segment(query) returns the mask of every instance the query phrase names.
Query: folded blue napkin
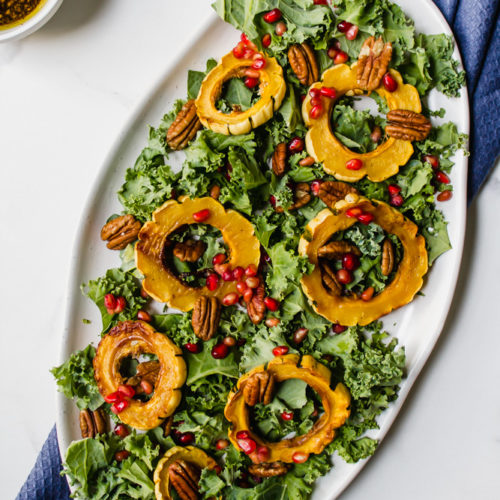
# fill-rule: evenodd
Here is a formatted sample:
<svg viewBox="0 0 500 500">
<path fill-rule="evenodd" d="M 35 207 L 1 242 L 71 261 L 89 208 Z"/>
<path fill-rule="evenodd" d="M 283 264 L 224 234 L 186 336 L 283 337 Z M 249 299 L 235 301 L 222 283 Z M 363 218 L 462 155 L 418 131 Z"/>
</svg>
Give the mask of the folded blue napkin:
<svg viewBox="0 0 500 500">
<path fill-rule="evenodd" d="M 454 32 L 460 48 L 466 69 L 472 118 L 470 151 L 468 197 L 470 202 L 477 192 L 495 163 L 500 151 L 500 127 L 497 122 L 500 115 L 500 25 L 498 21 L 498 15 L 500 0 L 435 0 Z M 69 491 L 66 479 L 60 476 L 61 460 L 58 447 L 55 425 L 47 439 L 30 474 L 17 497 L 17 500 L 65 500 L 69 498 Z"/>
</svg>

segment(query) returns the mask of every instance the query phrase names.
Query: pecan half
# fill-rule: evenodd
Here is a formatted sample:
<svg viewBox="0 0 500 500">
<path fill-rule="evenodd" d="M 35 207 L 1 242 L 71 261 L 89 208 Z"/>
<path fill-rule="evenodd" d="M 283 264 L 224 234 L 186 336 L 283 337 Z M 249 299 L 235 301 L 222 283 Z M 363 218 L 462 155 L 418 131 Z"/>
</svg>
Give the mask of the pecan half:
<svg viewBox="0 0 500 500">
<path fill-rule="evenodd" d="M 275 383 L 274 375 L 267 371 L 264 371 L 256 373 L 247 379 L 243 390 L 243 394 L 245 402 L 248 406 L 254 406 L 258 403 L 269 404 L 272 400 L 274 395 Z"/>
<path fill-rule="evenodd" d="M 264 285 L 259 285 L 255 290 L 251 301 L 247 305 L 247 312 L 253 324 L 259 324 L 263 319 L 265 315 L 266 307 L 264 302 L 265 290 Z"/>
<path fill-rule="evenodd" d="M 311 189 L 308 183 L 298 183 L 295 187 L 294 197 L 294 201 L 293 205 L 288 210 L 295 210 L 300 208 L 304 206 L 311 201 L 311 196 L 310 191 Z"/>
<path fill-rule="evenodd" d="M 323 284 L 328 291 L 332 294 L 339 297 L 342 293 L 342 284 L 338 280 L 336 276 L 335 270 L 326 262 L 322 261 L 320 265 L 322 273 L 322 280 Z"/>
<path fill-rule="evenodd" d="M 200 469 L 194 464 L 181 460 L 177 460 L 171 464 L 168 471 L 170 481 L 175 491 L 182 500 L 195 500 L 199 498 L 199 491 L 198 484 L 200 477 Z"/>
<path fill-rule="evenodd" d="M 344 241 L 333 241 L 319 248 L 318 253 L 318 257 L 323 258 L 330 260 L 336 260 L 342 258 L 344 254 L 348 253 L 352 253 L 358 256 L 362 255 L 358 248 L 354 245 L 348 242 Z"/>
<path fill-rule="evenodd" d="M 203 241 L 199 240 L 188 239 L 184 242 L 177 242 L 174 247 L 173 251 L 173 255 L 183 262 L 195 262 L 202 256 L 206 249 L 206 245 Z"/>
<path fill-rule="evenodd" d="M 107 432 L 108 428 L 108 424 L 107 419 L 103 410 L 99 408 L 93 411 L 85 409 L 80 412 L 79 420 L 82 438 L 94 438 L 98 434 Z"/>
<path fill-rule="evenodd" d="M 274 462 L 270 463 L 266 463 L 254 464 L 250 465 L 248 469 L 251 475 L 263 478 L 265 478 L 284 475 L 288 472 L 289 466 L 282 462 Z"/>
<path fill-rule="evenodd" d="M 282 142 L 277 145 L 272 158 L 272 170 L 276 176 L 282 176 L 285 172 L 287 168 L 287 146 L 285 142 Z"/>
<path fill-rule="evenodd" d="M 131 214 L 120 216 L 108 222 L 102 227 L 100 236 L 103 241 L 108 241 L 107 248 L 115 250 L 122 250 L 130 243 L 137 239 L 141 227 L 141 223 L 135 219 Z"/>
<path fill-rule="evenodd" d="M 388 135 L 396 139 L 411 141 L 422 141 L 428 136 L 432 127 L 430 122 L 424 115 L 408 110 L 399 110 L 391 110 L 387 115 L 387 125 L 385 130 Z"/>
<path fill-rule="evenodd" d="M 336 202 L 344 199 L 347 194 L 358 194 L 358 191 L 352 186 L 346 183 L 337 181 L 326 181 L 321 183 L 318 195 L 320 198 L 328 207 L 333 208 Z"/>
<path fill-rule="evenodd" d="M 219 324 L 221 312 L 221 305 L 217 297 L 200 296 L 197 300 L 193 309 L 192 320 L 192 324 L 195 335 L 199 338 L 204 341 L 210 340 L 214 336 Z"/>
<path fill-rule="evenodd" d="M 382 252 L 381 272 L 385 276 L 389 275 L 393 269 L 394 265 L 394 251 L 392 242 L 388 239 L 385 239 L 383 243 Z"/>
<path fill-rule="evenodd" d="M 387 71 L 388 66 L 392 56 L 392 45 L 390 42 L 384 43 L 380 36 L 377 40 L 372 36 L 365 40 L 363 44 L 358 58 L 357 71 L 357 82 L 360 88 L 369 91 L 375 90 L 380 84 L 382 78 Z"/>
<path fill-rule="evenodd" d="M 200 121 L 196 113 L 195 101 L 192 99 L 186 102 L 177 115 L 175 119 L 169 128 L 166 137 L 168 146 L 172 149 L 177 150 L 184 149 L 195 136 L 197 132 L 202 126 Z"/>
<path fill-rule="evenodd" d="M 319 71 L 314 51 L 308 44 L 303 43 L 301 44 L 296 44 L 291 46 L 288 51 L 288 57 L 290 66 L 302 85 L 309 86 L 311 85 L 319 79 Z"/>
</svg>

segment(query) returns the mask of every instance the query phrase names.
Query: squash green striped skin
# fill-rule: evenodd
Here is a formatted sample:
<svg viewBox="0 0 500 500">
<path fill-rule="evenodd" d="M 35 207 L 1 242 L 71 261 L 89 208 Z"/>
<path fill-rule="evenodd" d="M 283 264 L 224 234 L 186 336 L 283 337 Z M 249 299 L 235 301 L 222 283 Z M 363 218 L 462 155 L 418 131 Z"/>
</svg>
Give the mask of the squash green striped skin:
<svg viewBox="0 0 500 500">
<path fill-rule="evenodd" d="M 243 77 L 245 69 L 250 68 L 253 63 L 253 59 L 237 59 L 231 52 L 223 56 L 217 67 L 210 71 L 203 81 L 197 98 L 195 102 L 198 116 L 203 126 L 217 133 L 228 135 L 239 135 L 247 133 L 266 122 L 272 117 L 274 112 L 279 109 L 286 93 L 286 86 L 282 69 L 275 58 L 270 58 L 263 56 L 266 62 L 265 68 L 259 70 L 260 74 L 259 93 L 261 98 L 248 110 L 241 112 L 233 111 L 227 114 L 216 109 L 216 102 L 220 96 L 224 83 L 230 79 Z"/>
</svg>

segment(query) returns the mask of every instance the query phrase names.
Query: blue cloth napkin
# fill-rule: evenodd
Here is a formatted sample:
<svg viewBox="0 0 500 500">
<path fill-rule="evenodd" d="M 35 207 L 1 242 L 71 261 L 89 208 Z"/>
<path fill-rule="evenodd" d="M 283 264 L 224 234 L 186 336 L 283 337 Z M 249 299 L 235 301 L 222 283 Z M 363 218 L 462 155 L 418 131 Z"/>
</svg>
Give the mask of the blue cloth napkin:
<svg viewBox="0 0 500 500">
<path fill-rule="evenodd" d="M 460 48 L 466 70 L 472 118 L 471 134 L 468 196 L 470 201 L 478 191 L 493 166 L 500 152 L 500 127 L 497 122 L 500 115 L 500 26 L 498 18 L 500 0 L 435 0 L 454 32 Z M 17 497 L 17 500 L 65 500 L 69 498 L 69 491 L 66 479 L 60 476 L 61 460 L 58 447 L 55 425 L 45 443 L 30 474 Z"/>
</svg>

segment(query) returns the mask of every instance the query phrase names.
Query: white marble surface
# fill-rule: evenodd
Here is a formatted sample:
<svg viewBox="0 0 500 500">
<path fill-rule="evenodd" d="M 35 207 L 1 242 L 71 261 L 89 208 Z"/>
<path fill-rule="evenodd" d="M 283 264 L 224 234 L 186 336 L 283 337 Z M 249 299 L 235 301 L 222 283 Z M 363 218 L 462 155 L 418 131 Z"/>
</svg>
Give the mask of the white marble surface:
<svg viewBox="0 0 500 500">
<path fill-rule="evenodd" d="M 48 369 L 57 363 L 70 256 L 81 208 L 100 165 L 123 123 L 178 50 L 190 41 L 189 36 L 211 14 L 208 0 L 176 2 L 161 0 L 65 0 L 59 12 L 42 30 L 23 41 L 0 45 L 0 166 L 1 177 L 0 220 L 2 231 L 0 253 L 3 265 L 0 307 L 4 381 L 0 420 L 0 498 L 13 498 L 30 470 L 55 418 L 54 385 Z M 496 316 L 500 294 L 500 236 L 497 219 L 500 208 L 500 168 L 496 169 L 470 210 L 465 253 L 458 290 L 443 335 L 389 436 L 363 471 L 341 499 L 497 499 L 500 486 L 500 362 L 500 330 Z"/>
</svg>

